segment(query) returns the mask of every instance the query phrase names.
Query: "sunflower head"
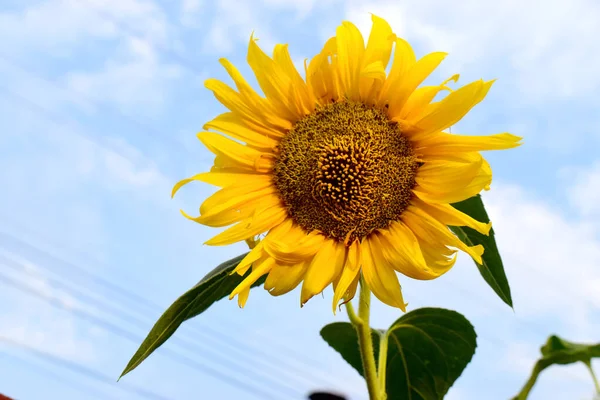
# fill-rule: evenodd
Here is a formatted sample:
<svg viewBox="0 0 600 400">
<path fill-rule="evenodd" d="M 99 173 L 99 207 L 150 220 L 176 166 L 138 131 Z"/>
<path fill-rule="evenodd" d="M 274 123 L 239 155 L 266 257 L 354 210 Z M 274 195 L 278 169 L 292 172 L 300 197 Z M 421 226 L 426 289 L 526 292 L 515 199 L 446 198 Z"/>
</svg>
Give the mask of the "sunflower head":
<svg viewBox="0 0 600 400">
<path fill-rule="evenodd" d="M 212 245 L 225 245 L 246 239 L 252 249 L 234 271 L 242 275 L 252 270 L 232 293 L 243 307 L 253 283 L 266 273 L 265 289 L 275 296 L 289 292 L 302 283 L 301 305 L 331 284 L 334 288 L 333 308 L 354 296 L 360 276 L 382 302 L 406 310 L 396 271 L 414 279 L 434 279 L 453 267 L 457 250 L 462 250 L 481 263 L 482 246 L 467 246 L 451 233 L 448 226 L 467 226 L 487 235 L 491 224 L 480 223 L 450 205 L 473 196 L 491 185 L 491 169 L 479 151 L 518 147 L 521 138 L 505 133 L 488 136 L 465 136 L 444 132 L 485 97 L 493 82 L 476 81 L 453 91 L 446 84 L 459 78 L 455 75 L 436 86 L 420 86 L 447 54 L 434 52 L 418 59 L 408 43 L 394 35 L 386 21 L 373 15 L 373 26 L 366 45 L 358 28 L 345 21 L 305 68 L 305 78 L 298 73 L 285 45 L 276 45 L 272 58 L 266 55 L 251 36 L 247 59 L 265 96 L 258 95 L 229 61 L 221 59 L 237 90 L 211 78 L 205 84 L 229 111 L 208 122 L 198 137 L 216 157 L 212 170 L 181 181 L 174 187 L 173 194 L 183 185 L 196 179 L 222 188 L 201 204 L 199 217 L 185 216 L 199 223 L 215 227 L 231 226 L 207 242 Z M 448 93 L 441 101 L 433 101 L 440 92 Z M 254 237 L 266 233 L 258 243 Z"/>
<path fill-rule="evenodd" d="M 290 217 L 306 232 L 317 231 L 331 239 L 348 243 L 361 239 L 377 229 L 386 228 L 391 221 L 397 220 L 410 203 L 418 162 L 408 139 L 402 135 L 397 123 L 389 120 L 385 112 L 376 107 L 353 101 L 338 101 L 316 108 L 314 112 L 299 120 L 281 141 L 278 148 L 278 155 L 273 170 L 273 182 Z"/>
</svg>

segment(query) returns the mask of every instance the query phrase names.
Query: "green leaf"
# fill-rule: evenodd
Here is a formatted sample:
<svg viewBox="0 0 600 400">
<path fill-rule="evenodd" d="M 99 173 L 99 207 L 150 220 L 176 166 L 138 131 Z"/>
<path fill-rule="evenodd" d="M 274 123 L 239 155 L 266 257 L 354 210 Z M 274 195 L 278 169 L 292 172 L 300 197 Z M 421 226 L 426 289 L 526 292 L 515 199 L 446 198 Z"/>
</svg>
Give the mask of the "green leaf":
<svg viewBox="0 0 600 400">
<path fill-rule="evenodd" d="M 543 358 L 549 359 L 550 358 L 560 356 L 564 357 L 568 355 L 578 359 L 575 361 L 589 361 L 595 357 L 600 357 L 600 344 L 590 345 L 571 342 L 563 339 L 555 335 L 551 335 L 548 339 L 544 346 L 542 346 L 540 350 L 542 354 Z"/>
<path fill-rule="evenodd" d="M 591 368 L 591 358 L 600 358 L 600 344 L 581 344 L 568 341 L 552 334 L 540 349 L 542 356 L 535 364 L 530 377 L 521 391 L 513 400 L 524 400 L 528 397 L 529 393 L 535 384 L 540 373 L 547 368 L 553 365 L 563 365 L 581 362 L 585 364 L 592 374 L 593 379 L 598 391 L 600 392 L 600 388 Z"/>
<path fill-rule="evenodd" d="M 356 331 L 352 324 L 345 322 L 335 322 L 327 325 L 321 329 L 320 333 L 324 340 L 335 350 L 355 369 L 357 370 L 360 375 L 364 377 L 361 357 L 358 345 L 358 336 Z M 378 359 L 380 338 L 380 332 L 376 330 L 372 329 L 372 335 L 375 357 Z"/>
<path fill-rule="evenodd" d="M 388 355 L 386 377 L 387 400 L 412 399 L 410 400 L 431 400 L 442 399 L 470 361 L 476 350 L 476 334 L 473 327 L 465 317 L 454 311 L 438 308 L 421 308 L 408 313 L 397 320 L 388 330 Z"/>
<path fill-rule="evenodd" d="M 183 322 L 200 314 L 206 310 L 214 303 L 226 296 L 245 278 L 237 274 L 229 275 L 246 255 L 246 253 L 222 263 L 210 272 L 193 287 L 181 296 L 162 314 L 129 362 L 122 373 L 119 379 L 134 369 L 167 340 L 171 337 Z M 255 287 L 264 283 L 264 276 L 251 286 Z"/>
<path fill-rule="evenodd" d="M 388 347 L 386 373 L 387 400 L 433 400 L 442 398 L 470 361 L 476 349 L 476 334 L 471 324 L 460 313 L 438 308 L 422 308 L 406 314 L 396 321 L 388 331 Z M 340 322 L 327 325 L 321 330 L 321 336 L 335 350 L 363 377 L 363 371 L 356 330 L 350 323 Z M 379 358 L 380 331 L 372 329 L 375 358 Z"/>
<path fill-rule="evenodd" d="M 488 284 L 505 303 L 513 308 L 513 305 L 510 288 L 496 243 L 494 236 L 495 236 L 493 228 L 490 231 L 489 236 L 484 235 L 468 227 L 453 227 L 449 227 L 458 237 L 461 241 L 470 246 L 481 244 L 485 250 L 482 257 L 483 265 L 475 262 L 481 275 Z M 487 223 L 490 221 L 482 201 L 480 194 L 458 203 L 452 204 L 453 207 L 462 212 L 481 222 Z"/>
</svg>

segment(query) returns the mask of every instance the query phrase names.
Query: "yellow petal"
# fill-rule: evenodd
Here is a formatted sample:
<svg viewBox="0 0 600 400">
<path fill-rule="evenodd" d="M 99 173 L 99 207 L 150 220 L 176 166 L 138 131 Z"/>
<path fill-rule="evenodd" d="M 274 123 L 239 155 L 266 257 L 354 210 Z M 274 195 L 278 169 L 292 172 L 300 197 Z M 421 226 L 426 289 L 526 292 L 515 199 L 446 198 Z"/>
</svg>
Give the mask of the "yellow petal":
<svg viewBox="0 0 600 400">
<path fill-rule="evenodd" d="M 383 229 L 375 234 L 376 239 L 379 243 L 384 257 L 395 270 L 411 278 L 421 280 L 429 280 L 439 277 L 438 273 L 430 268 L 425 260 L 419 245 L 418 240 L 412 231 L 401 221 L 397 221 L 390 224 L 387 229 Z"/>
<path fill-rule="evenodd" d="M 252 37 L 250 39 L 247 57 L 247 61 L 252 69 L 261 88 L 267 98 L 271 103 L 278 114 L 284 118 L 294 122 L 298 120 L 303 114 L 298 100 L 294 95 L 294 88 L 289 77 L 285 75 L 274 61 L 264 53 L 256 43 L 256 39 Z"/>
<path fill-rule="evenodd" d="M 297 264 L 288 266 L 288 265 L 283 266 L 277 265 L 271 269 L 265 283 L 264 287 L 271 295 L 276 296 L 282 295 L 289 292 L 297 287 L 302 280 L 306 272 L 309 262 L 304 261 Z"/>
<path fill-rule="evenodd" d="M 439 65 L 447 55 L 447 53 L 439 52 L 434 52 L 423 57 L 413 65 L 400 82 L 397 88 L 389 92 L 388 105 L 389 103 L 388 113 L 395 121 L 400 114 L 408 98 L 415 90 Z"/>
<path fill-rule="evenodd" d="M 413 191 L 418 197 L 428 202 L 439 203 L 454 203 L 465 199 L 479 192 L 471 193 L 465 193 L 465 188 L 474 180 L 481 168 L 483 163 L 483 159 L 479 153 L 470 153 L 471 158 L 470 162 L 443 161 L 443 160 L 427 162 L 417 170 L 417 174 L 415 178 L 417 185 Z M 466 194 L 471 195 L 465 198 Z"/>
<path fill-rule="evenodd" d="M 314 110 L 314 102 L 311 98 L 309 89 L 306 83 L 296 68 L 292 60 L 288 50 L 288 45 L 277 44 L 274 50 L 274 54 L 273 58 L 280 71 L 289 78 L 294 91 L 294 95 L 298 102 L 299 110 L 303 116 Z"/>
<path fill-rule="evenodd" d="M 423 256 L 429 268 L 438 276 L 440 276 L 444 274 L 452 268 L 456 262 L 457 258 L 457 250 L 449 249 L 447 246 L 440 243 L 434 243 L 420 237 L 417 237 L 419 241 L 419 245 L 423 253 Z"/>
<path fill-rule="evenodd" d="M 359 241 L 354 241 L 347 250 L 346 260 L 339 279 L 336 284 L 332 305 L 334 315 L 337 311 L 336 309 L 340 300 L 347 294 L 353 286 L 356 291 L 356 279 L 358 278 L 360 270 L 361 256 L 360 252 L 361 250 Z M 352 297 L 348 296 L 345 301 L 350 301 Z"/>
<path fill-rule="evenodd" d="M 351 301 L 355 296 L 360 278 L 360 274 L 357 274 L 353 281 L 352 281 L 343 297 L 344 301 L 344 303 Z"/>
<path fill-rule="evenodd" d="M 266 274 L 274 267 L 275 263 L 272 258 L 267 258 L 258 262 L 253 265 L 252 272 L 231 292 L 229 298 L 230 300 L 237 295 L 246 291 L 251 288 L 251 285 L 255 283 L 260 277 Z"/>
<path fill-rule="evenodd" d="M 275 206 L 266 210 L 258 211 L 251 217 L 246 219 L 227 229 L 206 242 L 204 244 L 216 246 L 231 244 L 265 232 L 283 222 L 288 217 L 287 210 L 279 206 Z"/>
<path fill-rule="evenodd" d="M 372 14 L 372 27 L 365 51 L 360 81 L 360 96 L 361 100 L 369 104 L 375 102 L 374 95 L 381 88 L 386 77 L 385 69 L 390 59 L 391 53 L 396 37 L 393 33 L 391 28 L 385 20 Z"/>
<path fill-rule="evenodd" d="M 413 141 L 413 145 L 417 152 L 428 155 L 435 155 L 454 154 L 460 152 L 469 152 L 491 150 L 500 150 L 514 148 L 520 146 L 522 138 L 508 133 L 504 133 L 486 136 L 468 136 L 444 133 L 440 133 L 420 141 L 417 140 Z"/>
<path fill-rule="evenodd" d="M 263 242 L 261 241 L 245 256 L 231 273 L 232 274 L 238 273 L 241 276 L 245 275 L 248 270 L 254 262 L 258 261 L 260 258 L 264 256 L 263 246 Z"/>
<path fill-rule="evenodd" d="M 235 187 L 229 187 L 219 191 L 207 199 L 201 206 L 201 218 L 206 219 L 215 216 L 224 211 L 233 209 L 238 210 L 245 208 L 247 204 L 252 203 L 256 200 L 256 204 L 261 204 L 266 205 L 262 208 L 273 205 L 279 205 L 280 201 L 276 193 L 276 189 L 270 186 L 263 189 L 255 190 L 244 193 L 237 196 L 228 197 L 223 193 Z M 222 202 L 215 204 L 210 207 L 206 206 L 205 203 L 210 200 L 212 205 L 214 201 L 212 197 L 223 198 Z"/>
<path fill-rule="evenodd" d="M 306 273 L 303 284 L 301 294 L 301 304 L 304 304 L 315 295 L 322 292 L 341 272 L 345 261 L 345 249 L 344 245 L 333 240 L 329 239 L 324 241 L 320 249 L 314 256 Z"/>
<path fill-rule="evenodd" d="M 249 171 L 250 170 L 240 170 L 240 172 L 222 172 L 218 169 L 213 169 L 213 171 L 200 173 L 188 178 L 182 180 L 173 187 L 171 197 L 174 197 L 175 195 L 182 186 L 193 181 L 198 181 L 221 187 L 227 187 L 238 183 L 251 181 L 255 175 L 264 175 Z"/>
<path fill-rule="evenodd" d="M 325 44 L 321 52 L 314 57 L 310 62 L 307 69 L 307 80 L 311 93 L 318 103 L 322 105 L 338 99 L 342 96 L 337 72 L 334 67 L 329 61 L 330 57 L 333 60 L 337 53 L 337 38 L 332 36 Z"/>
<path fill-rule="evenodd" d="M 245 80 L 239 71 L 226 59 L 223 58 L 219 60 L 226 70 L 234 82 L 248 108 L 256 115 L 260 117 L 258 119 L 263 125 L 275 128 L 281 128 L 286 129 L 289 125 L 289 121 L 278 114 L 270 102 L 259 96 L 249 84 Z M 233 111 L 237 110 L 231 109 Z"/>
<path fill-rule="evenodd" d="M 276 190 L 272 184 L 271 176 L 267 175 L 252 174 L 246 179 L 225 187 L 219 190 L 204 200 L 204 201 L 200 207 L 200 214 L 205 214 L 210 212 L 212 208 L 219 207 L 228 201 L 235 202 L 239 202 L 237 198 L 248 195 L 252 198 L 258 197 L 255 193 L 260 191 L 260 195 L 264 194 L 264 189 L 270 189 L 272 192 Z"/>
<path fill-rule="evenodd" d="M 381 61 L 376 61 L 367 65 L 362 69 L 361 73 L 361 77 L 373 79 L 383 81 L 385 78 L 385 71 L 384 66 Z M 361 98 L 365 98 L 362 96 L 361 94 Z"/>
<path fill-rule="evenodd" d="M 371 13 L 372 25 L 371 30 L 364 55 L 365 64 L 371 63 L 376 61 L 380 61 L 385 69 L 388 64 L 396 37 L 387 21 Z"/>
<path fill-rule="evenodd" d="M 428 134 L 446 129 L 460 120 L 476 105 L 485 98 L 494 81 L 485 82 L 482 80 L 471 83 L 449 94 L 434 107 L 433 107 L 418 120 L 413 123 L 419 129 L 418 133 L 420 137 L 427 137 Z"/>
<path fill-rule="evenodd" d="M 362 258 L 362 274 L 367 284 L 375 296 L 381 301 L 393 307 L 399 308 L 403 311 L 406 311 L 406 305 L 403 299 L 401 288 L 396 274 L 394 270 L 384 257 L 382 251 L 380 244 L 376 237 L 370 236 L 363 241 Z"/>
<path fill-rule="evenodd" d="M 213 92 L 213 94 L 218 101 L 241 118 L 254 124 L 260 126 L 269 126 L 265 116 L 267 109 L 263 107 L 257 110 L 258 105 L 254 106 L 243 96 L 221 81 L 214 79 L 209 79 L 204 82 L 205 87 Z M 289 122 L 281 128 L 290 129 L 292 124 Z"/>
<path fill-rule="evenodd" d="M 323 235 L 315 233 L 308 234 L 301 228 L 295 224 L 291 218 L 290 218 L 271 231 L 265 240 L 265 251 L 279 262 L 292 264 L 312 258 L 319 250 L 326 239 Z"/>
<path fill-rule="evenodd" d="M 251 196 L 237 198 L 235 203 L 229 201 L 226 208 L 214 208 L 210 211 L 197 217 L 193 218 L 182 212 L 187 218 L 204 225 L 214 227 L 223 227 L 241 221 L 250 217 L 258 210 L 264 209 L 280 205 L 280 198 L 272 192 L 266 192 L 263 194 L 256 192 Z"/>
<path fill-rule="evenodd" d="M 218 156 L 224 157 L 234 162 L 241 167 L 245 167 L 258 172 L 270 172 L 274 156 L 272 153 L 265 153 L 234 141 L 214 132 L 201 132 L 196 135 L 209 150 Z"/>
<path fill-rule="evenodd" d="M 489 190 L 492 180 L 492 171 L 488 162 L 482 158 L 480 153 L 476 152 L 466 153 L 449 153 L 443 154 L 418 156 L 422 161 L 431 162 L 448 162 L 461 164 L 469 164 L 477 160 L 481 159 L 481 165 L 474 178 L 467 184 L 456 188 L 456 192 L 448 197 L 448 201 L 443 201 L 444 194 L 435 194 L 431 193 L 427 194 L 413 192 L 428 203 L 452 203 L 464 200 L 477 194 L 482 190 Z M 463 200 L 455 200 L 460 198 Z M 433 200 L 435 198 L 438 200 Z"/>
<path fill-rule="evenodd" d="M 391 96 L 400 88 L 402 83 L 406 78 L 409 72 L 416 62 L 416 56 L 410 44 L 401 38 L 396 38 L 395 45 L 394 56 L 391 69 L 388 77 L 384 83 L 379 94 L 378 107 L 384 107 L 388 103 Z"/>
<path fill-rule="evenodd" d="M 213 129 L 223 133 L 233 138 L 244 142 L 253 147 L 271 152 L 275 149 L 279 142 L 278 140 L 256 131 L 250 128 L 244 123 L 240 117 L 231 112 L 221 114 L 209 122 L 204 125 L 203 129 Z M 280 133 L 274 130 L 273 130 L 273 136 L 274 136 Z"/>
<path fill-rule="evenodd" d="M 242 309 L 245 305 L 249 297 L 250 291 L 251 288 L 249 287 L 240 292 L 238 295 L 238 306 Z"/>
<path fill-rule="evenodd" d="M 409 206 L 403 214 L 402 219 L 417 236 L 425 239 L 426 241 L 436 243 L 443 243 L 468 253 L 474 260 L 480 264 L 482 263 L 481 255 L 483 254 L 484 248 L 480 245 L 469 247 L 459 239 L 449 230 L 447 226 L 441 223 L 418 207 L 414 206 Z"/>
<path fill-rule="evenodd" d="M 482 234 L 488 235 L 492 225 L 491 222 L 487 223 L 480 222 L 466 214 L 458 210 L 449 204 L 428 204 L 418 199 L 414 199 L 413 204 L 423 210 L 442 223 L 449 226 L 466 226 L 473 229 Z"/>
<path fill-rule="evenodd" d="M 362 63 L 365 50 L 364 40 L 358 28 L 350 22 L 345 21 L 336 29 L 337 45 L 337 55 L 338 69 L 342 86 L 342 92 L 351 100 L 358 101 L 360 96 L 359 92 L 360 74 L 362 67 Z"/>
<path fill-rule="evenodd" d="M 431 235 L 428 230 L 424 229 L 414 217 L 410 215 L 403 215 L 402 219 L 405 227 L 412 233 L 412 236 L 416 238 L 418 242 L 418 246 L 427 266 L 428 272 L 431 276 L 422 278 L 423 279 L 433 279 L 442 275 L 452 268 L 456 261 L 457 250 L 448 248 L 446 240 L 442 239 L 440 241 L 439 235 Z M 417 277 L 417 279 L 422 279 Z"/>
<path fill-rule="evenodd" d="M 409 97 L 399 114 L 399 118 L 413 123 L 421 114 L 425 109 L 441 91 L 445 90 L 452 91 L 446 84 L 451 80 L 455 82 L 459 79 L 459 74 L 455 74 L 439 85 L 435 86 L 426 86 L 416 89 Z"/>
</svg>

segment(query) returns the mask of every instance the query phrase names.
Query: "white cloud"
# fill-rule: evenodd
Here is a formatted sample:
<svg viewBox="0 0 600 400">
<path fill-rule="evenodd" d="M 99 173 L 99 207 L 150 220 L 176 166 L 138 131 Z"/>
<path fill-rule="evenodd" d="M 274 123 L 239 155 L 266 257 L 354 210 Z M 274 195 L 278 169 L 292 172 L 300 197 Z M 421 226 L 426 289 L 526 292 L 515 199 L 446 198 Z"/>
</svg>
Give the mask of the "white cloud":
<svg viewBox="0 0 600 400">
<path fill-rule="evenodd" d="M 252 3 L 248 2 L 241 2 L 234 0 L 215 0 L 215 6 L 214 15 L 210 20 L 210 27 L 207 35 L 204 41 L 204 47 L 206 51 L 212 51 L 221 54 L 227 53 L 232 51 L 238 42 L 247 43 L 252 32 L 256 30 L 256 35 L 261 41 L 261 46 L 266 49 L 271 48 L 275 45 L 272 34 L 266 25 L 260 23 L 261 17 L 264 16 L 264 10 Z"/>
<path fill-rule="evenodd" d="M 111 104 L 121 109 L 128 110 L 134 109 L 145 116 L 158 114 L 182 72 L 180 67 L 174 63 L 166 61 L 166 53 L 181 43 L 176 37 L 175 28 L 170 25 L 164 12 L 155 2 L 144 0 L 109 1 L 91 0 L 83 2 L 70 0 L 54 0 L 32 5 L 20 11 L 0 13 L 0 36 L 15 39 L 0 41 L 0 49 L 11 54 L 8 58 L 9 64 L 4 77 L 8 86 L 16 92 L 31 99 L 41 97 L 41 102 L 55 108 L 68 105 L 84 106 L 86 110 L 93 110 L 98 103 Z M 33 67 L 29 70 L 47 76 L 46 70 L 40 71 L 39 66 L 59 63 L 62 57 L 69 58 L 70 71 L 62 69 L 58 78 L 53 80 L 54 85 L 10 65 L 14 62 Z M 53 86 L 39 95 L 40 87 Z M 56 81 L 64 81 L 64 86 L 57 85 Z"/>
<path fill-rule="evenodd" d="M 95 133 L 75 124 L 59 124 L 46 120 L 33 110 L 19 108 L 20 104 L 4 104 L 2 116 L 7 132 L 3 135 L 2 146 L 6 151 L 0 159 L 0 167 L 4 172 L 0 178 L 0 185 L 7 194 L 0 200 L 2 215 L 8 214 L 12 219 L 20 222 L 10 228 L 20 231 L 20 225 L 52 230 L 52 236 L 60 237 L 77 249 L 89 249 L 91 245 L 98 252 L 108 241 L 106 226 L 110 221 L 103 217 L 103 203 L 107 199 L 102 195 L 118 193 L 120 197 L 143 198 L 145 204 L 165 204 L 173 182 L 162 173 L 155 162 L 122 139 L 96 138 Z"/>
<path fill-rule="evenodd" d="M 211 23 L 208 35 L 205 40 L 205 50 L 217 52 L 221 54 L 231 52 L 236 44 L 248 42 L 251 32 L 255 32 L 257 37 L 261 39 L 260 45 L 265 51 L 269 52 L 277 42 L 268 24 L 264 23 L 267 19 L 276 20 L 284 19 L 295 24 L 306 19 L 311 12 L 315 15 L 315 8 L 327 6 L 333 4 L 335 0 L 318 1 L 314 0 L 262 0 L 250 3 L 231 0 L 216 0 L 214 4 L 213 15 L 210 19 Z"/>
<path fill-rule="evenodd" d="M 123 34 L 119 24 L 124 23 L 128 26 L 133 26 L 135 32 L 152 41 L 163 42 L 167 41 L 168 31 L 164 14 L 153 1 L 133 0 L 48 0 L 15 12 L 0 13 L 0 37 L 13 38 L 0 42 L 0 47 L 17 53 L 29 55 L 33 49 L 42 49 L 56 56 L 70 56 L 75 49 L 86 44 L 91 39 L 115 39 Z"/>
<path fill-rule="evenodd" d="M 593 316 L 600 305 L 600 294 L 597 290 L 600 274 L 596 260 L 600 259 L 600 242 L 596 237 L 596 229 L 588 221 L 569 218 L 566 213 L 536 198 L 518 186 L 504 186 L 496 184 L 489 196 L 485 196 L 486 203 L 497 233 L 497 241 L 501 251 L 513 292 L 515 311 L 518 316 L 543 319 L 547 317 L 562 321 L 571 332 L 586 337 L 599 327 L 594 322 Z"/>
<path fill-rule="evenodd" d="M 200 28 L 200 20 L 203 1 L 199 0 L 182 0 L 181 8 L 180 13 L 180 22 L 184 27 L 189 28 Z"/>
<path fill-rule="evenodd" d="M 600 215 L 600 161 L 598 161 L 587 167 L 574 168 L 576 167 L 564 169 L 561 174 L 564 180 L 563 184 L 567 187 L 566 192 L 569 200 L 571 204 L 578 212 L 584 216 Z"/>
<path fill-rule="evenodd" d="M 146 115 L 155 114 L 161 108 L 168 96 L 168 92 L 175 80 L 181 76 L 182 72 L 178 65 L 162 63 L 158 54 L 149 42 L 134 38 L 129 38 L 124 46 L 123 55 L 115 59 L 108 60 L 101 71 L 93 72 L 69 72 L 64 78 L 68 89 L 83 96 L 87 99 L 109 103 L 121 108 L 134 108 Z"/>
<path fill-rule="evenodd" d="M 4 306 L 0 308 L 0 319 L 4 322 L 0 327 L 0 336 L 22 343 L 44 352 L 48 352 L 61 357 L 88 363 L 96 359 L 96 353 L 93 342 L 87 339 L 87 330 L 81 328 L 67 311 L 60 311 L 49 306 L 45 301 L 56 301 L 67 310 L 78 308 L 78 301 L 71 296 L 49 285 L 38 266 L 23 258 L 5 251 L 1 252 L 22 267 L 18 274 L 11 269 L 2 268 L 5 272 L 12 271 L 9 278 L 15 280 L 25 287 L 37 293 L 42 299 L 30 296 L 14 289 L 3 290 L 0 294 L 1 302 Z M 0 265 L 5 263 L 0 260 Z"/>
</svg>

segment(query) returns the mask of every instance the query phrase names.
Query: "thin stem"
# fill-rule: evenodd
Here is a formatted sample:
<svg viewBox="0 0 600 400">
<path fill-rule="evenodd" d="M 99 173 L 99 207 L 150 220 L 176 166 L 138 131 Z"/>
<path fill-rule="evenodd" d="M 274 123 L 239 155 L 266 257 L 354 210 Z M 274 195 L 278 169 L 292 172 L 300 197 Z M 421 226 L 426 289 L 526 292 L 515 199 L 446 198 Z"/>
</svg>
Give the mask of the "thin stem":
<svg viewBox="0 0 600 400">
<path fill-rule="evenodd" d="M 357 327 L 359 342 L 364 374 L 369 394 L 371 400 L 380 400 L 380 392 L 374 355 L 374 351 L 371 330 L 369 323 L 370 315 L 370 301 L 371 293 L 368 286 L 365 281 L 361 277 L 360 285 L 359 308 L 358 316 L 361 322 Z"/>
<path fill-rule="evenodd" d="M 348 316 L 352 324 L 358 327 L 358 326 L 362 324 L 362 321 L 355 312 L 352 304 L 350 301 L 346 303 L 345 304 Z"/>
<path fill-rule="evenodd" d="M 379 381 L 380 395 L 382 400 L 384 400 L 387 398 L 386 391 L 386 369 L 387 363 L 388 341 L 388 332 L 387 332 L 381 336 L 380 341 L 379 355 L 378 364 L 378 368 L 377 372 L 379 377 Z"/>
<path fill-rule="evenodd" d="M 600 385 L 592 367 L 590 361 L 584 361 L 584 363 L 588 369 L 593 379 L 597 394 L 600 394 Z"/>
<path fill-rule="evenodd" d="M 526 400 L 531 390 L 535 384 L 538 377 L 541 372 L 544 368 L 537 361 L 533 369 L 530 377 L 526 383 L 517 396 L 511 400 Z"/>
</svg>

